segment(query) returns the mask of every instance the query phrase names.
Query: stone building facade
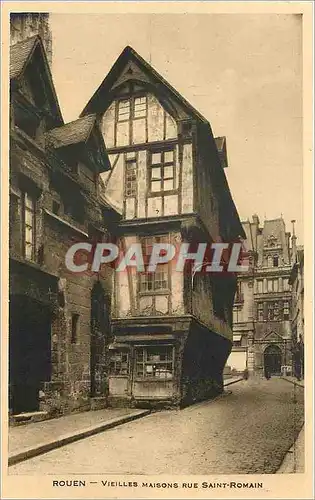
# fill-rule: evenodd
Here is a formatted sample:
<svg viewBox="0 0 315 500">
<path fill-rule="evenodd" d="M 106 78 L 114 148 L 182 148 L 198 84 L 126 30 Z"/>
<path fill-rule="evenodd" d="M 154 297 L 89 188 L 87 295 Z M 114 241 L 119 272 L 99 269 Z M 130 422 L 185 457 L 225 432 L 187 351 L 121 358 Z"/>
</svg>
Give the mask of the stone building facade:
<svg viewBox="0 0 315 500">
<path fill-rule="evenodd" d="M 293 372 L 297 378 L 304 378 L 304 249 L 302 246 L 296 247 L 296 237 L 293 229 L 292 242 L 293 240 L 293 264 L 289 281 L 292 291 L 291 325 L 292 333 Z"/>
<path fill-rule="evenodd" d="M 292 370 L 292 354 L 291 305 L 292 300 L 291 287 L 289 280 L 292 267 L 292 245 L 294 248 L 294 240 L 291 245 L 290 233 L 286 231 L 284 219 L 265 220 L 261 228 L 258 216 L 254 215 L 251 221 L 242 222 L 246 237 L 246 246 L 250 256 L 250 264 L 248 272 L 239 274 L 233 310 L 233 349 L 227 363 L 230 368 L 240 372 L 247 368 L 251 372 L 263 374 L 265 369 L 274 374 L 280 374 L 286 365 L 288 371 Z"/>
<path fill-rule="evenodd" d="M 153 243 L 169 242 L 177 246 L 186 242 L 193 250 L 197 243 L 231 242 L 245 236 L 227 184 L 224 169 L 227 165 L 225 138 L 214 138 L 209 123 L 138 54 L 127 46 L 82 112 L 81 116 L 97 115 L 111 163 L 111 171 L 103 175 L 106 199 L 123 216 L 117 227 L 119 245 L 123 252 L 134 243 L 140 243 L 147 258 L 151 255 Z M 109 381 L 109 399 L 112 404 L 126 404 L 142 406 L 163 405 L 182 405 L 219 393 L 223 389 L 222 372 L 232 345 L 232 307 L 236 284 L 236 277 L 230 274 L 215 276 L 203 273 L 176 272 L 172 264 L 160 264 L 154 273 L 147 272 L 139 273 L 130 268 L 123 272 L 116 273 L 112 304 L 112 327 L 113 341 L 109 347 L 110 368 Z"/>
<path fill-rule="evenodd" d="M 10 56 L 10 104 L 11 108 L 10 145 L 10 266 L 9 358 L 10 409 L 13 414 L 42 410 L 55 414 L 90 408 L 91 398 L 103 398 L 106 392 L 106 371 L 105 346 L 110 334 L 109 325 L 112 277 L 108 268 L 98 275 L 72 273 L 65 267 L 65 256 L 69 247 L 76 241 L 106 241 L 110 238 L 109 229 L 119 215 L 102 199 L 99 190 L 99 174 L 108 170 L 110 166 L 103 139 L 95 117 L 91 116 L 64 125 L 53 85 L 49 66 L 41 39 L 35 36 L 12 45 Z"/>
</svg>

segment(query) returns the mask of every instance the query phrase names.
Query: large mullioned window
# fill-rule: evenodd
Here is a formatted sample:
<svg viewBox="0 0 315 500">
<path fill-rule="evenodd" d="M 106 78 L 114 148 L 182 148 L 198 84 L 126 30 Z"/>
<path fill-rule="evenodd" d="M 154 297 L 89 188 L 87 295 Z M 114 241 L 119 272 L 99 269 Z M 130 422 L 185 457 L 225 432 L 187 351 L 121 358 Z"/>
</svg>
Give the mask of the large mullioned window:
<svg viewBox="0 0 315 500">
<path fill-rule="evenodd" d="M 140 292 L 144 292 L 151 293 L 162 291 L 169 291 L 169 269 L 168 264 L 161 264 L 156 266 L 156 270 L 154 272 L 150 272 L 146 271 L 140 274 L 140 281 L 139 286 Z M 145 267 L 149 264 L 153 246 L 156 243 L 168 243 L 169 241 L 168 236 L 156 236 L 154 237 L 147 237 L 142 239 L 142 249 Z"/>
<path fill-rule="evenodd" d="M 150 181 L 150 190 L 152 193 L 161 192 L 171 191 L 175 189 L 175 167 L 174 150 L 168 150 L 170 151 L 155 152 L 151 154 Z"/>
</svg>

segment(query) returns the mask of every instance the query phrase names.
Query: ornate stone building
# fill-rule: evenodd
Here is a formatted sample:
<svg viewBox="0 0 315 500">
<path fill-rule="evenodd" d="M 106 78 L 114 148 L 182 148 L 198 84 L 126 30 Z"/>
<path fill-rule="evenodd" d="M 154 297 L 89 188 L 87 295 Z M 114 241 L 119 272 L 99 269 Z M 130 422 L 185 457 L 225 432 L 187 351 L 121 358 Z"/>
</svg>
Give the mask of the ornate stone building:
<svg viewBox="0 0 315 500">
<path fill-rule="evenodd" d="M 280 374 L 282 367 L 287 366 L 292 367 L 292 336 L 290 318 L 291 320 L 291 287 L 289 281 L 292 265 L 292 246 L 294 250 L 294 239 L 290 245 L 290 233 L 286 231 L 285 224 L 282 218 L 264 221 L 263 227 L 260 226 L 258 216 L 254 215 L 251 221 L 242 222 L 246 237 L 246 246 L 250 254 L 250 264 L 249 271 L 238 276 L 237 290 L 233 310 L 233 349 L 227 364 L 232 369 L 241 372 L 246 368 L 257 373 L 262 373 L 266 367 L 271 373 Z"/>
</svg>

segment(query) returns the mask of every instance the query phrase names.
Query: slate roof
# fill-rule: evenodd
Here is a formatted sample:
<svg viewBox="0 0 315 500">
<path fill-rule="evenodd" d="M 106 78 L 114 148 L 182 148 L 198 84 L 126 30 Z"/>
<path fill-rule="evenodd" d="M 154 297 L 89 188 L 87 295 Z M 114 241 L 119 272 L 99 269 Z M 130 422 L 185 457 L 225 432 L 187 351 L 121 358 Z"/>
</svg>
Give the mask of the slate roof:
<svg viewBox="0 0 315 500">
<path fill-rule="evenodd" d="M 96 119 L 96 115 L 90 115 L 83 117 L 59 127 L 52 130 L 47 133 L 47 137 L 50 144 L 56 149 L 74 144 L 83 143 L 87 141 L 94 126 Z"/>
<path fill-rule="evenodd" d="M 36 35 L 10 46 L 10 81 L 13 86 L 17 83 L 19 86 L 19 79 L 33 56 L 36 49 L 40 49 L 40 57 L 37 61 L 42 72 L 48 89 L 48 97 L 51 109 L 58 119 L 59 124 L 64 123 L 59 105 L 58 99 L 53 82 L 50 68 L 42 41 L 39 35 Z"/>
<path fill-rule="evenodd" d="M 33 52 L 35 48 L 39 41 L 39 37 L 36 35 L 32 37 L 24 40 L 15 44 L 10 47 L 10 79 L 18 78 L 23 71 Z"/>
</svg>

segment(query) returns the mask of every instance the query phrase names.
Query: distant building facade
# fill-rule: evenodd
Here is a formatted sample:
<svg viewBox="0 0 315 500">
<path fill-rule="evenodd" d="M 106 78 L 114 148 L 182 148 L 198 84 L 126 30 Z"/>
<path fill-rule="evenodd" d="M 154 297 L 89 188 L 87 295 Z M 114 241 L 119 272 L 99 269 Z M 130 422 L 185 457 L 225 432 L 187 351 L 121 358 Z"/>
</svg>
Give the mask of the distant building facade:
<svg viewBox="0 0 315 500">
<path fill-rule="evenodd" d="M 296 237 L 293 229 L 293 234 L 292 238 L 293 242 L 293 265 L 290 276 L 289 282 L 292 289 L 291 327 L 292 331 L 293 372 L 297 378 L 304 378 L 304 248 L 300 246 L 296 247 Z"/>
<path fill-rule="evenodd" d="M 251 372 L 263 374 L 266 369 L 272 374 L 280 374 L 282 369 L 286 366 L 289 372 L 292 368 L 292 342 L 291 317 L 292 299 L 290 277 L 292 266 L 292 248 L 290 238 L 290 233 L 286 231 L 284 219 L 265 220 L 261 228 L 258 216 L 254 215 L 252 221 L 242 222 L 246 236 L 246 247 L 250 256 L 250 264 L 248 272 L 239 275 L 233 310 L 233 349 L 227 363 L 230 368 L 240 372 L 247 368 Z"/>
</svg>

